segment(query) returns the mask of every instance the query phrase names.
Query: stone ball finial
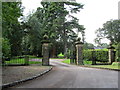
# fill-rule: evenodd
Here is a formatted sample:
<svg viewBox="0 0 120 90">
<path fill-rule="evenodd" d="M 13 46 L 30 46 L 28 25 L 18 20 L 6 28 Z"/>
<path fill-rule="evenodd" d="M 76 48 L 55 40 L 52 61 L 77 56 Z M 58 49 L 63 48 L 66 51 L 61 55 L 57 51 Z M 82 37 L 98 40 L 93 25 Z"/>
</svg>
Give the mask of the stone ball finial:
<svg viewBox="0 0 120 90">
<path fill-rule="evenodd" d="M 110 41 L 108 49 L 115 49 L 115 47 L 111 46 L 114 44 L 111 42 Z"/>
<path fill-rule="evenodd" d="M 109 44 L 111 47 L 113 43 L 111 42 Z"/>
<path fill-rule="evenodd" d="M 81 38 L 79 37 L 78 36 L 77 41 L 81 41 Z"/>
<path fill-rule="evenodd" d="M 48 40 L 49 38 L 47 34 L 46 33 L 43 37 L 44 40 Z"/>
<path fill-rule="evenodd" d="M 50 43 L 49 38 L 49 36 L 45 33 L 43 37 L 43 41 L 42 39 L 41 43 Z"/>
<path fill-rule="evenodd" d="M 81 38 L 79 36 L 76 40 L 75 44 L 84 44 L 81 42 Z"/>
</svg>

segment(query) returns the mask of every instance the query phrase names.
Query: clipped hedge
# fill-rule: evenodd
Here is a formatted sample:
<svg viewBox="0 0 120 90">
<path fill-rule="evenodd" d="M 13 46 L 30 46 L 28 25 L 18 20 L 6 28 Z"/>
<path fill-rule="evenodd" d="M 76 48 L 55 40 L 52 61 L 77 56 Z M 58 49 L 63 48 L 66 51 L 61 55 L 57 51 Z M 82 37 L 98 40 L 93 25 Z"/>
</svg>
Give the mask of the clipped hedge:
<svg viewBox="0 0 120 90">
<path fill-rule="evenodd" d="M 119 62 L 120 62 L 120 41 L 117 46 L 116 57 L 116 61 Z"/>
<path fill-rule="evenodd" d="M 97 61 L 104 62 L 108 62 L 108 57 L 109 59 L 108 55 L 108 51 L 95 51 L 95 60 Z"/>
<path fill-rule="evenodd" d="M 84 50 L 83 52 L 83 56 L 84 60 L 92 61 L 92 50 Z"/>
<path fill-rule="evenodd" d="M 102 49 L 94 50 L 93 50 L 87 49 L 89 50 L 84 50 L 83 52 L 83 56 L 84 60 L 92 61 L 94 57 L 95 61 L 104 62 L 108 62 L 108 51 L 109 50 L 105 49 L 100 50 Z"/>
</svg>

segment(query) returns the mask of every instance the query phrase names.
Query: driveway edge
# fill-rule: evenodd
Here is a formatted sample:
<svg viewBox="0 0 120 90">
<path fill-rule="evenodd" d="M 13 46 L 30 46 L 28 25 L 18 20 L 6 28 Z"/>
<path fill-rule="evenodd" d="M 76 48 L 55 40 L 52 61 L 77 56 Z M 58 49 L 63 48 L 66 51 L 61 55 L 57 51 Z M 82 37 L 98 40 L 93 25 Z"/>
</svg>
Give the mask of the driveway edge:
<svg viewBox="0 0 120 90">
<path fill-rule="evenodd" d="M 11 83 L 4 84 L 2 85 L 2 89 L 6 88 L 17 85 L 18 84 L 31 80 L 32 80 L 38 77 L 42 76 L 52 70 L 53 66 L 51 66 L 50 69 L 46 70 L 41 73 L 31 77 L 28 77 L 28 78 L 16 81 L 15 81 Z"/>
<path fill-rule="evenodd" d="M 100 67 L 96 67 L 84 66 L 80 66 L 83 67 L 94 68 L 99 69 L 110 70 L 116 71 L 120 71 L 120 69 L 113 69 Z"/>
</svg>

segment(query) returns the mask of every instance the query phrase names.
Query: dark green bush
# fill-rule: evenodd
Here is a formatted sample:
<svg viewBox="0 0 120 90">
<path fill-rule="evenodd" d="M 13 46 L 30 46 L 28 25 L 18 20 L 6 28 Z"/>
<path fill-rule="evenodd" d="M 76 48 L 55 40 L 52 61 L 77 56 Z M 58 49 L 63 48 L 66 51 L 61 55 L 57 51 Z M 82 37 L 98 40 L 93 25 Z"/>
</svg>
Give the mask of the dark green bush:
<svg viewBox="0 0 120 90">
<path fill-rule="evenodd" d="M 2 39 L 2 52 L 4 57 L 10 57 L 11 53 L 11 49 L 10 44 L 8 39 Z"/>
<path fill-rule="evenodd" d="M 108 51 L 95 51 L 95 60 L 97 61 L 104 62 L 108 62 L 108 57 L 109 59 L 108 55 Z"/>
<path fill-rule="evenodd" d="M 120 66 L 120 62 L 113 62 L 112 65 L 115 66 Z"/>
<path fill-rule="evenodd" d="M 108 50 L 104 49 L 106 50 L 92 50 L 88 49 L 90 50 L 84 50 L 83 52 L 83 56 L 84 60 L 92 61 L 93 59 L 93 58 L 97 61 L 104 62 L 108 62 Z"/>
<path fill-rule="evenodd" d="M 92 61 L 92 51 L 90 50 L 84 50 L 83 52 L 83 56 L 84 60 Z"/>
<path fill-rule="evenodd" d="M 59 55 L 58 53 L 58 58 L 64 58 L 64 56 L 61 52 Z"/>
<path fill-rule="evenodd" d="M 70 50 L 68 50 L 66 54 L 66 57 L 69 58 L 70 58 Z"/>
<path fill-rule="evenodd" d="M 116 56 L 116 61 L 119 62 L 120 62 L 120 41 L 117 45 Z"/>
<path fill-rule="evenodd" d="M 4 63 L 5 58 L 6 60 L 10 58 L 11 54 L 11 47 L 8 39 L 4 39 L 2 38 L 1 42 L 2 40 L 2 60 Z"/>
</svg>

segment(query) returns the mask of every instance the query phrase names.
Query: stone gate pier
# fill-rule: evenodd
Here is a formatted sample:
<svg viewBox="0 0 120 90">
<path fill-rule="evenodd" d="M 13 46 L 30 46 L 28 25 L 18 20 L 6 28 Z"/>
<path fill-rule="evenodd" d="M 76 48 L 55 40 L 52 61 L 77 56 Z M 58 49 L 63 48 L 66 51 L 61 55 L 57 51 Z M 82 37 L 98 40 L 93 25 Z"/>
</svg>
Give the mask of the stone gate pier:
<svg viewBox="0 0 120 90">
<path fill-rule="evenodd" d="M 79 37 L 75 43 L 76 53 L 76 64 L 79 65 L 83 65 L 83 44 L 80 40 L 82 39 L 80 38 Z"/>
<path fill-rule="evenodd" d="M 49 66 L 49 44 L 50 42 L 47 35 L 46 34 L 43 36 L 44 40 L 42 42 L 42 54 L 43 56 L 42 61 L 42 65 L 45 66 Z"/>
</svg>

